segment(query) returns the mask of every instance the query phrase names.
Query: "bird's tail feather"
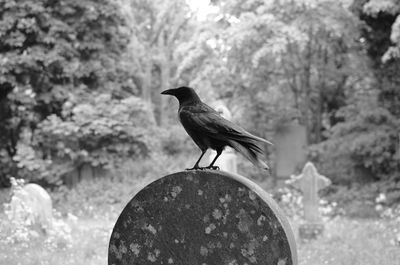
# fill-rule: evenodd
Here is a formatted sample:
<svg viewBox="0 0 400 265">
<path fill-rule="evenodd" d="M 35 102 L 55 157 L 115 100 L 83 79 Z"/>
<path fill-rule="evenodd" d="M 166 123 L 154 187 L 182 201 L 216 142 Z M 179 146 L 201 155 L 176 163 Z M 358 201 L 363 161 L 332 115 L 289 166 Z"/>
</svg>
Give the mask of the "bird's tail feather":
<svg viewBox="0 0 400 265">
<path fill-rule="evenodd" d="M 268 170 L 269 168 L 267 164 L 262 160 L 262 156 L 263 152 L 261 147 L 258 145 L 254 139 L 247 139 L 245 138 L 240 141 L 230 140 L 229 141 L 230 146 L 245 157 L 255 165 L 261 168 Z"/>
<path fill-rule="evenodd" d="M 270 145 L 274 145 L 271 142 L 262 138 L 249 133 L 244 131 L 245 132 L 241 132 L 236 131 L 225 134 L 224 135 L 224 136 L 228 136 L 229 138 L 240 142 L 241 141 L 249 142 L 258 143 L 262 142 Z"/>
<path fill-rule="evenodd" d="M 272 145 L 274 144 L 269 141 L 264 139 L 251 134 L 250 134 L 252 139 L 266 143 L 270 145 Z"/>
</svg>

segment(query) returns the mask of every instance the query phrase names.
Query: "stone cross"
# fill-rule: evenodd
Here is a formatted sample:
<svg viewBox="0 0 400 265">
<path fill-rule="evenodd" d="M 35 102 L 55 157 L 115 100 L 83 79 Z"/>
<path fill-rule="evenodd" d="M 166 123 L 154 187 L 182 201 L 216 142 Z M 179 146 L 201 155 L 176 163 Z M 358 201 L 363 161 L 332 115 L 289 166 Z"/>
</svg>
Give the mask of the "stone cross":
<svg viewBox="0 0 400 265">
<path fill-rule="evenodd" d="M 306 223 L 300 226 L 299 229 L 300 237 L 306 239 L 310 239 L 314 238 L 318 235 L 323 232 L 323 226 L 321 217 L 319 213 L 319 200 L 318 191 L 330 185 L 331 181 L 326 177 L 318 173 L 315 167 L 312 162 L 307 162 L 303 169 L 301 175 L 293 177 L 289 180 L 286 183 L 291 185 L 301 190 L 303 194 L 304 220 L 305 218 Z"/>
<path fill-rule="evenodd" d="M 175 173 L 161 178 L 150 184 L 136 194 L 123 210 L 114 227 L 110 240 L 108 258 L 108 265 L 136 264 L 147 265 L 159 264 L 200 265 L 237 265 L 241 264 L 264 265 L 288 265 L 297 264 L 297 254 L 294 236 L 287 219 L 277 205 L 265 191 L 247 178 L 222 171 L 208 170 L 195 170 Z"/>
<path fill-rule="evenodd" d="M 330 185 L 331 181 L 326 177 L 318 173 L 313 163 L 307 162 L 302 171 L 300 175 L 295 177 L 288 181 L 288 183 L 301 190 L 303 194 L 304 216 L 305 220 L 311 223 L 317 223 L 321 221 L 321 218 L 319 212 L 319 200 L 318 191 Z"/>
<path fill-rule="evenodd" d="M 228 147 L 226 147 L 224 151 L 218 159 L 215 164 L 217 166 L 222 170 L 232 173 L 237 173 L 237 157 L 235 152 L 232 148 Z M 231 120 L 232 116 L 230 111 L 228 109 L 222 102 L 218 101 L 211 106 L 218 112 L 219 112 L 222 117 L 228 120 Z M 209 156 L 209 160 L 210 164 L 211 162 L 214 158 L 216 154 L 216 152 L 215 151 L 211 151 Z"/>
</svg>

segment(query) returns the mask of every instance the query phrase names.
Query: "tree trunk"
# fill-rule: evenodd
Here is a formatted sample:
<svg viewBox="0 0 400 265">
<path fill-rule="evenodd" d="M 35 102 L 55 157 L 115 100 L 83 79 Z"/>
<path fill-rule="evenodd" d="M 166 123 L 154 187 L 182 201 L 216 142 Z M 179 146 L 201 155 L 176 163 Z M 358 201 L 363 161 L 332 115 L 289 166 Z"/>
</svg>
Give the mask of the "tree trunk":
<svg viewBox="0 0 400 265">
<path fill-rule="evenodd" d="M 150 55 L 148 55 L 147 58 L 147 63 L 145 67 L 145 71 L 143 83 L 142 92 L 142 97 L 146 102 L 150 103 L 151 101 L 151 88 L 152 72 L 152 68 L 153 64 L 152 63 L 152 59 Z"/>
<path fill-rule="evenodd" d="M 170 64 L 167 56 L 164 56 L 164 57 L 161 62 L 160 67 L 161 71 L 161 75 L 160 90 L 158 94 L 159 94 L 163 91 L 169 88 L 169 82 L 170 68 Z M 158 108 L 159 108 L 159 125 L 162 126 L 165 124 L 165 114 L 164 110 L 165 102 L 165 97 L 161 97 Z"/>
<path fill-rule="evenodd" d="M 157 121 L 160 126 L 162 126 L 165 124 L 165 120 L 166 118 L 164 110 L 165 102 L 165 98 L 160 95 L 161 92 L 169 88 L 170 76 L 170 49 L 165 39 L 164 34 L 161 34 L 159 38 L 159 51 L 161 52 L 160 65 L 160 79 L 161 77 L 160 84 L 159 89 L 160 89 L 156 95 L 160 96 L 159 101 L 159 105 L 157 106 L 158 110 L 158 119 Z"/>
</svg>

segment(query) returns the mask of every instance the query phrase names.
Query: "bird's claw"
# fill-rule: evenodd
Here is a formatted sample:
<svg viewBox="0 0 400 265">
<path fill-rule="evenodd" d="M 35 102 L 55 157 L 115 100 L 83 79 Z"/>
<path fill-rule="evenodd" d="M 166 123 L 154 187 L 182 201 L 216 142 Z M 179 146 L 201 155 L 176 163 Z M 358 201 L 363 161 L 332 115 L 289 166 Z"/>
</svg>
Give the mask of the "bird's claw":
<svg viewBox="0 0 400 265">
<path fill-rule="evenodd" d="M 206 168 L 204 167 L 194 167 L 190 168 L 186 168 L 185 170 L 189 171 L 194 170 L 203 170 Z"/>
<path fill-rule="evenodd" d="M 217 166 L 210 166 L 206 167 L 200 167 L 186 168 L 185 170 L 189 171 L 196 170 L 204 170 L 208 169 L 213 170 L 219 170 L 221 169 Z"/>
</svg>

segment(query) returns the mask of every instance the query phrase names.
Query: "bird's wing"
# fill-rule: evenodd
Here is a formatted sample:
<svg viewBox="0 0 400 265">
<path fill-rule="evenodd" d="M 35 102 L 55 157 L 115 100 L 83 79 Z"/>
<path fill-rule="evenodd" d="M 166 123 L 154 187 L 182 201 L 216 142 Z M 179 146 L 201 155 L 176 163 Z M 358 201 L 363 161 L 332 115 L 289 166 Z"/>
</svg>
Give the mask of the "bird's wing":
<svg viewBox="0 0 400 265">
<path fill-rule="evenodd" d="M 254 141 L 263 142 L 268 144 L 273 145 L 272 143 L 264 139 L 251 134 L 239 126 L 226 119 L 219 115 L 220 114 L 210 107 L 204 104 L 197 106 L 181 110 L 180 117 L 182 122 L 190 124 L 192 128 L 198 132 L 217 139 L 226 140 L 228 136 L 228 138 L 234 140 L 241 141 L 244 139 L 250 139 Z"/>
<path fill-rule="evenodd" d="M 261 158 L 263 150 L 259 143 L 264 143 L 273 144 L 268 141 L 259 137 L 252 135 L 239 126 L 225 119 L 210 107 L 206 105 L 202 105 L 180 110 L 180 114 L 181 122 L 190 126 L 190 129 L 195 131 L 208 137 L 226 142 L 233 148 L 244 156 L 254 164 L 262 168 L 269 169 L 266 164 Z"/>
</svg>

